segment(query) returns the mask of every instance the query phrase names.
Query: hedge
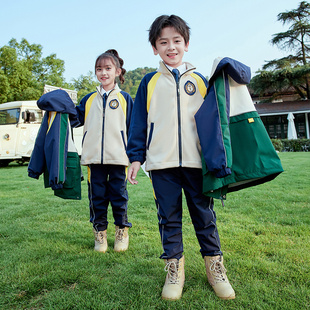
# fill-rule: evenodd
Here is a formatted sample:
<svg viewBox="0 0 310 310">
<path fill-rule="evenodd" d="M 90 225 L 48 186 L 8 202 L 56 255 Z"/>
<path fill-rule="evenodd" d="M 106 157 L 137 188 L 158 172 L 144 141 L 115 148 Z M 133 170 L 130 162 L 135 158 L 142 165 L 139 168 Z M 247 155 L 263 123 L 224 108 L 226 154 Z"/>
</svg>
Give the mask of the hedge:
<svg viewBox="0 0 310 310">
<path fill-rule="evenodd" d="M 310 139 L 271 139 L 271 140 L 276 151 L 283 152 L 306 152 L 310 151 Z"/>
</svg>

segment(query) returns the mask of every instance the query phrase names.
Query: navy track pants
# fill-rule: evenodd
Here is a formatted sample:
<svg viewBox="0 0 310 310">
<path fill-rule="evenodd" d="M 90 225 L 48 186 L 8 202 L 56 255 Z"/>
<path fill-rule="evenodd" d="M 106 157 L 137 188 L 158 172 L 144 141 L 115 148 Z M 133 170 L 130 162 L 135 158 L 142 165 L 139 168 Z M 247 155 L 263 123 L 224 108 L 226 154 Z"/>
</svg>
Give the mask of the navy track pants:
<svg viewBox="0 0 310 310">
<path fill-rule="evenodd" d="M 107 214 L 108 216 L 108 205 L 111 203 L 114 220 L 114 225 L 122 227 L 130 227 L 133 225 L 128 222 L 127 211 L 128 199 L 126 170 L 126 166 L 116 165 L 112 165 L 92 164 L 88 166 L 88 192 L 90 211 L 90 222 L 92 222 L 94 227 L 98 232 L 107 229 L 108 223 Z"/>
<path fill-rule="evenodd" d="M 150 173 L 154 190 L 156 204 L 158 212 L 159 228 L 164 252 L 160 258 L 168 259 L 173 258 L 181 259 L 183 252 L 182 227 L 182 189 L 184 191 L 189 211 L 199 244 L 202 257 L 207 256 L 222 255 L 220 247 L 220 241 L 216 224 L 216 215 L 213 209 L 213 199 L 202 194 L 202 169 L 180 167 L 159 170 L 154 170 Z"/>
</svg>

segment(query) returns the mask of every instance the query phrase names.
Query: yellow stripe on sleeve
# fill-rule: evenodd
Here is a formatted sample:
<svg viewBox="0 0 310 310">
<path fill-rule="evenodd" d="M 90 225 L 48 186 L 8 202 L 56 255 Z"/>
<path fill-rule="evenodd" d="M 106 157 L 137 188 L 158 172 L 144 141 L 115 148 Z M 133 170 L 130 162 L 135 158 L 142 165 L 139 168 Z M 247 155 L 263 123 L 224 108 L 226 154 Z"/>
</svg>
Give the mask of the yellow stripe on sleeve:
<svg viewBox="0 0 310 310">
<path fill-rule="evenodd" d="M 90 110 L 91 105 L 93 101 L 97 94 L 97 92 L 96 92 L 92 94 L 88 99 L 86 103 L 85 110 L 85 117 L 84 121 L 85 121 L 87 117 Z"/>
<path fill-rule="evenodd" d="M 151 99 L 156 85 L 157 81 L 161 74 L 162 73 L 157 72 L 151 79 L 149 83 L 148 82 L 147 95 L 147 112 L 149 112 L 150 104 Z"/>
<path fill-rule="evenodd" d="M 118 94 L 117 92 L 117 96 L 119 100 L 124 113 L 126 119 L 127 105 L 127 103 L 123 95 L 119 92 Z"/>
<path fill-rule="evenodd" d="M 204 98 L 206 94 L 207 90 L 207 88 L 204 81 L 203 80 L 200 76 L 194 73 L 191 74 L 191 75 L 196 81 L 197 82 L 199 91 L 202 97 Z"/>
</svg>

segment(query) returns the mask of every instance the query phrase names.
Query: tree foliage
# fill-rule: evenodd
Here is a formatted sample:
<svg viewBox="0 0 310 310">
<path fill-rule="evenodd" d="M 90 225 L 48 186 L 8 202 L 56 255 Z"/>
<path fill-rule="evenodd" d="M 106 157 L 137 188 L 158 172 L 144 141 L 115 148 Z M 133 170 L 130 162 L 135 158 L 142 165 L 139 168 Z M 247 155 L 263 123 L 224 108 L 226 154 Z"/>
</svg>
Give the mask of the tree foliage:
<svg viewBox="0 0 310 310">
<path fill-rule="evenodd" d="M 121 89 L 125 91 L 131 95 L 134 99 L 140 83 L 142 79 L 146 74 L 157 70 L 154 68 L 145 67 L 143 68 L 138 68 L 134 70 L 130 71 L 128 71 L 125 75 L 125 81 L 123 85 L 121 85 Z"/>
<path fill-rule="evenodd" d="M 13 38 L 4 46 L 0 47 L 0 103 L 11 101 L 26 100 L 36 100 L 42 95 L 45 83 L 46 84 L 69 89 L 74 89 L 78 91 L 78 103 L 87 94 L 96 90 L 96 87 L 99 83 L 94 75 L 91 71 L 85 76 L 82 75 L 76 79 L 72 79 L 72 84 L 66 83 L 63 76 L 64 72 L 64 61 L 56 57 L 56 54 L 52 54 L 46 57 L 42 57 L 42 46 L 38 44 L 30 44 L 25 38 L 18 42 Z M 120 84 L 120 88 L 128 93 L 134 98 L 140 82 L 145 74 L 157 70 L 154 68 L 145 67 L 126 72 L 124 84 Z"/>
<path fill-rule="evenodd" d="M 81 75 L 77 79 L 73 79 L 73 84 L 76 91 L 77 89 L 78 93 L 78 102 L 80 102 L 83 97 L 89 93 L 95 91 L 97 86 L 99 82 L 95 80 L 94 74 L 90 71 L 89 71 L 88 75 L 85 76 Z"/>
<path fill-rule="evenodd" d="M 46 84 L 67 88 L 72 88 L 72 86 L 65 82 L 63 75 L 64 71 L 64 61 L 57 58 L 55 53 L 46 57 L 42 57 L 42 46 L 38 44 L 30 44 L 26 39 L 22 39 L 20 43 L 15 40 L 17 39 L 11 39 L 8 44 L 0 48 L 0 104 L 7 101 L 28 100 L 36 100 L 42 95 L 44 86 Z"/>
<path fill-rule="evenodd" d="M 290 25 L 287 31 L 274 34 L 271 43 L 281 49 L 293 52 L 295 53 L 284 58 L 268 61 L 263 67 L 263 69 L 258 71 L 256 76 L 254 76 L 250 84 L 250 88 L 257 94 L 262 95 L 269 93 L 273 94 L 272 99 L 277 97 L 286 91 L 294 89 L 297 94 L 302 98 L 310 98 L 310 85 L 309 81 L 310 65 L 308 62 L 310 49 L 310 25 L 309 21 L 310 15 L 310 4 L 305 1 L 301 1 L 297 9 L 278 14 L 277 19 L 285 25 Z"/>
</svg>

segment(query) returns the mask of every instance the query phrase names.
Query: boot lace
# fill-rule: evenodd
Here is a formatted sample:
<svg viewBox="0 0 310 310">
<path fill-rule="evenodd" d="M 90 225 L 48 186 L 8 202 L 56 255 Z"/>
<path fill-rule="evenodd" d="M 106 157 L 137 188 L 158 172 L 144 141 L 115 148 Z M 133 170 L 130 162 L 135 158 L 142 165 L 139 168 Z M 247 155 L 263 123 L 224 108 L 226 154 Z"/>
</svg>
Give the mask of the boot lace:
<svg viewBox="0 0 310 310">
<path fill-rule="evenodd" d="M 218 260 L 211 260 L 210 269 L 211 272 L 216 283 L 217 282 L 226 282 L 226 271 L 227 271 L 224 266 L 220 259 Z"/>
<path fill-rule="evenodd" d="M 99 231 L 97 232 L 96 233 L 96 237 L 97 241 L 101 244 L 103 244 L 105 241 L 104 233 L 100 231 Z"/>
<path fill-rule="evenodd" d="M 179 273 L 178 271 L 178 267 L 179 263 L 175 261 L 168 261 L 164 269 L 168 274 L 169 284 L 178 284 L 180 279 Z"/>
<path fill-rule="evenodd" d="M 118 229 L 115 233 L 115 237 L 118 241 L 123 242 L 124 240 L 124 233 L 125 229 Z"/>
</svg>

